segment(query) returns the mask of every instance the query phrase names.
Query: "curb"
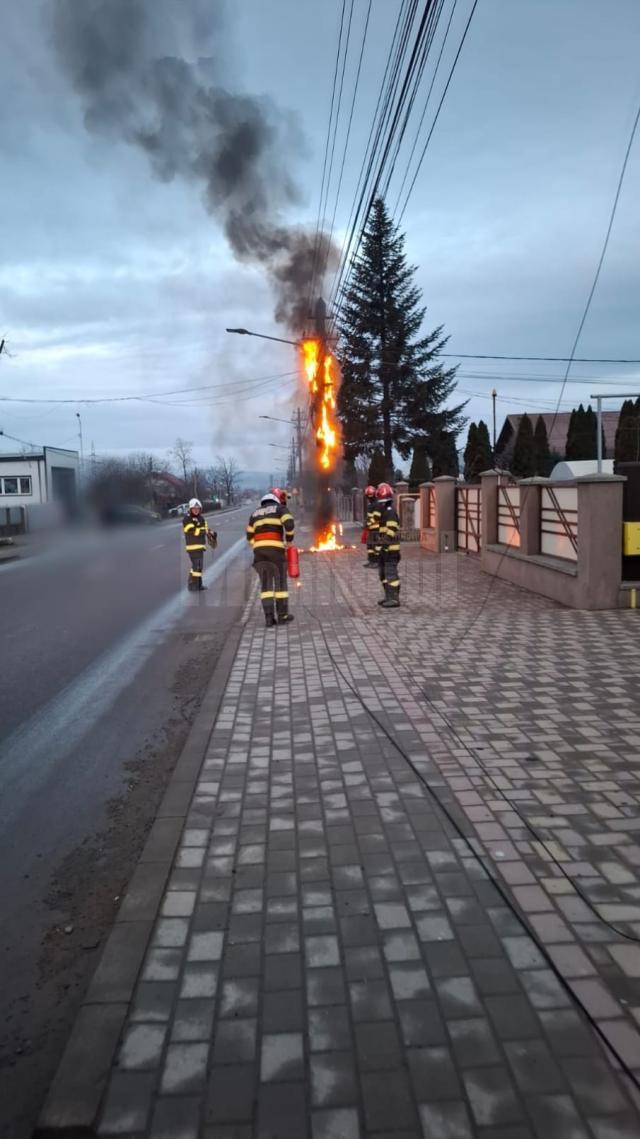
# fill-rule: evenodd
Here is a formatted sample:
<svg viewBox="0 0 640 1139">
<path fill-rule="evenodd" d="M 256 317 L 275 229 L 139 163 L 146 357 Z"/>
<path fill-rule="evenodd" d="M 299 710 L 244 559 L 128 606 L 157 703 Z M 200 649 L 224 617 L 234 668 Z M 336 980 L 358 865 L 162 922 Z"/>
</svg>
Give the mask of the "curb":
<svg viewBox="0 0 640 1139">
<path fill-rule="evenodd" d="M 142 853 L 122 901 L 96 970 L 79 1011 L 55 1075 L 47 1093 L 32 1139 L 92 1139 L 99 1111 L 125 1020 L 153 929 L 168 876 L 244 629 L 244 621 L 231 631 L 218 660 L 201 705 L 164 795 Z"/>
</svg>

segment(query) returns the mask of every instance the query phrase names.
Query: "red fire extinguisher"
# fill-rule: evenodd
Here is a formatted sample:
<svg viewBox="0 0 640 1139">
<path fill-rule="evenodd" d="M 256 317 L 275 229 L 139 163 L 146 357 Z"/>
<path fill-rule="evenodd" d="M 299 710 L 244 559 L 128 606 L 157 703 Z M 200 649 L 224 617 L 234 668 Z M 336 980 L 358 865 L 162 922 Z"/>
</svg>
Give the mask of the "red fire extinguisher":
<svg viewBox="0 0 640 1139">
<path fill-rule="evenodd" d="M 286 550 L 287 564 L 287 570 L 289 578 L 297 578 L 300 576 L 299 555 L 298 549 L 293 545 L 289 545 Z"/>
</svg>

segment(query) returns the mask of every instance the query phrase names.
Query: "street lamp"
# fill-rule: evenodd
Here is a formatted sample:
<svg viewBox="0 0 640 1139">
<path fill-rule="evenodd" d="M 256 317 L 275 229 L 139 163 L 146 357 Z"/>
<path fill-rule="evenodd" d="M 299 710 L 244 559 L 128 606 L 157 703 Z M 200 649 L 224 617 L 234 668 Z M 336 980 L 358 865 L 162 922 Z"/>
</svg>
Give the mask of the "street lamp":
<svg viewBox="0 0 640 1139">
<path fill-rule="evenodd" d="M 283 338 L 276 337 L 269 335 L 256 332 L 242 328 L 226 328 L 226 332 L 234 334 L 251 336 L 268 340 L 292 345 L 296 347 L 300 347 L 302 341 L 295 341 Z"/>
</svg>

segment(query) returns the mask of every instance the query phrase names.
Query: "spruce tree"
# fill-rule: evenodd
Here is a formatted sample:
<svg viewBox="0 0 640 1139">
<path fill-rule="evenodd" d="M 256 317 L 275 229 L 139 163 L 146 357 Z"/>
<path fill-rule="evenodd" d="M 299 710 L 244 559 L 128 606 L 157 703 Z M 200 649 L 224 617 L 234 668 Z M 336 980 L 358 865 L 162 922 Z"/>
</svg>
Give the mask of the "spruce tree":
<svg viewBox="0 0 640 1139">
<path fill-rule="evenodd" d="M 640 445 L 636 444 L 634 426 L 638 423 L 638 436 L 640 440 L 640 420 L 636 421 L 636 411 L 633 399 L 624 400 L 619 416 L 615 439 L 614 459 L 615 463 L 633 461 L 639 456 Z M 638 405 L 640 414 L 640 399 Z"/>
<path fill-rule="evenodd" d="M 493 468 L 493 453 L 489 433 L 488 425 L 482 420 L 480 420 L 477 427 L 477 441 L 476 464 L 475 476 L 477 480 L 483 472 Z"/>
<path fill-rule="evenodd" d="M 478 429 L 476 423 L 472 422 L 469 426 L 467 440 L 464 452 L 464 475 L 465 481 L 470 482 L 474 480 L 477 462 L 478 438 Z"/>
<path fill-rule="evenodd" d="M 541 477 L 548 477 L 552 468 L 550 463 L 552 463 L 547 433 L 545 421 L 542 416 L 538 416 L 534 432 L 534 442 L 535 474 Z"/>
<path fill-rule="evenodd" d="M 455 387 L 455 368 L 444 369 L 438 358 L 447 341 L 440 326 L 426 335 L 421 333 L 426 309 L 421 303 L 421 292 L 415 283 L 415 268 L 407 263 L 403 235 L 392 221 L 382 199 L 375 200 L 340 311 L 339 326 L 342 379 L 338 405 L 345 443 L 360 452 L 376 447 L 382 448 L 388 475 L 393 471 L 393 450 L 406 459 L 417 442 L 426 438 L 430 455 L 442 432 L 457 433 L 463 424 L 462 411 L 465 405 L 445 406 Z"/>
<path fill-rule="evenodd" d="M 567 429 L 567 441 L 565 447 L 565 458 L 569 463 L 573 459 L 579 458 L 575 452 L 579 449 L 579 445 L 580 422 L 584 413 L 584 409 L 581 402 L 580 408 L 574 408 L 569 419 L 569 425 Z"/>
<path fill-rule="evenodd" d="M 369 466 L 368 475 L 368 483 L 375 487 L 382 482 L 390 480 L 383 452 L 378 448 L 373 455 Z"/>
<path fill-rule="evenodd" d="M 432 478 L 447 476 L 457 477 L 459 473 L 458 453 L 456 447 L 455 436 L 448 432 L 442 432 L 436 440 L 432 442 Z"/>
<path fill-rule="evenodd" d="M 426 442 L 417 443 L 414 449 L 412 462 L 409 475 L 409 485 L 412 490 L 417 489 L 421 483 L 429 481 L 431 477 L 431 473 L 427 451 Z"/>
<path fill-rule="evenodd" d="M 533 429 L 529 416 L 525 413 L 520 419 L 514 447 L 512 466 L 513 473 L 519 478 L 527 478 L 533 476 L 535 469 L 535 455 Z"/>
</svg>

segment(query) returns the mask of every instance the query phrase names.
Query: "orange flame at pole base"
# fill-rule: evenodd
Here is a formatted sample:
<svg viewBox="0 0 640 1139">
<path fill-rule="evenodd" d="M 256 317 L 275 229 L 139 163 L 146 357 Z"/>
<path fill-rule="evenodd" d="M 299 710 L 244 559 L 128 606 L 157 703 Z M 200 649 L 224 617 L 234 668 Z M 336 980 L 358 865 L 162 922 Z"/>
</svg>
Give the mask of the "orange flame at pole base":
<svg viewBox="0 0 640 1139">
<path fill-rule="evenodd" d="M 344 545 L 338 543 L 337 538 L 337 525 L 334 523 L 329 526 L 325 532 L 318 537 L 317 541 L 317 545 L 310 547 L 310 552 L 315 553 L 336 550 L 341 550 L 346 549 Z"/>
</svg>

